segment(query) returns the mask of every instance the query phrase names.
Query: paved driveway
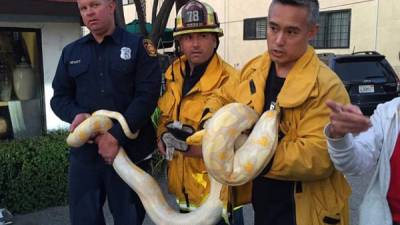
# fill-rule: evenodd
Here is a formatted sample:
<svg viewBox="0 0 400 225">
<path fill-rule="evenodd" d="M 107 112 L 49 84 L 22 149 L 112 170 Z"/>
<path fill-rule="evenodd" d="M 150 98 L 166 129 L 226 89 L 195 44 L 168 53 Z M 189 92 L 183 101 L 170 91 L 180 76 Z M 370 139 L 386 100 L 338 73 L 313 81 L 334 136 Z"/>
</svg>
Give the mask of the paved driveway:
<svg viewBox="0 0 400 225">
<path fill-rule="evenodd" d="M 68 214 L 68 207 L 55 207 L 51 208 L 37 212 L 23 215 L 15 215 L 14 225 L 70 225 Z M 358 207 L 361 202 L 362 195 L 364 194 L 365 190 L 370 179 L 371 174 L 368 174 L 362 177 L 348 177 L 349 181 L 352 186 L 353 191 L 350 203 L 351 213 L 351 225 L 358 225 L 357 221 L 358 219 Z M 253 225 L 253 211 L 251 205 L 246 205 L 244 208 L 245 225 Z M 107 207 L 105 207 L 105 214 L 106 220 L 108 225 L 112 225 L 113 224 L 111 216 L 109 211 Z M 144 225 L 155 225 L 147 216 L 145 219 Z M 172 206 L 174 203 L 174 199 L 171 195 L 166 195 L 169 202 Z M 161 184 L 164 188 L 162 189 L 166 190 L 165 185 L 165 179 L 161 179 Z"/>
</svg>

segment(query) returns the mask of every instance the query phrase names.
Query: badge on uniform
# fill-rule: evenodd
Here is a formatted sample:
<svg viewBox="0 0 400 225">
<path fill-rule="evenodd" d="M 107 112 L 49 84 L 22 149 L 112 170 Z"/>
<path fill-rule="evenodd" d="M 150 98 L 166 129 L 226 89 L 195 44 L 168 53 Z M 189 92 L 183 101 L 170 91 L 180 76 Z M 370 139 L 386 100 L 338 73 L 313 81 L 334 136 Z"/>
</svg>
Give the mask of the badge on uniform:
<svg viewBox="0 0 400 225">
<path fill-rule="evenodd" d="M 157 56 L 157 52 L 155 47 L 153 43 L 150 39 L 143 39 L 143 45 L 146 51 L 149 56 L 153 57 Z"/>
<path fill-rule="evenodd" d="M 120 55 L 121 59 L 126 60 L 132 59 L 131 58 L 131 49 L 128 47 L 122 47 L 120 51 L 121 51 Z"/>
</svg>

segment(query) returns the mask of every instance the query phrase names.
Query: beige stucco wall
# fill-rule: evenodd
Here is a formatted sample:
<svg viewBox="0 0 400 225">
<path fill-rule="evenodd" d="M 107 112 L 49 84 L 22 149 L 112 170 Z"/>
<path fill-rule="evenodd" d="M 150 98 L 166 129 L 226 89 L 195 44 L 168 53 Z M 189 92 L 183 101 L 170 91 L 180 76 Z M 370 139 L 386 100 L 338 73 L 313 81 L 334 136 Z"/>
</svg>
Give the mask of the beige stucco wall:
<svg viewBox="0 0 400 225">
<path fill-rule="evenodd" d="M 379 16 L 377 38 L 377 50 L 385 54 L 389 62 L 393 65 L 399 76 L 400 76 L 400 16 L 400 5 L 398 0 L 379 0 Z"/>
<path fill-rule="evenodd" d="M 219 17 L 220 22 L 225 34 L 223 38 L 221 38 L 221 43 L 218 52 L 224 59 L 236 67 L 239 68 L 243 67 L 244 63 L 256 56 L 262 53 L 266 50 L 266 40 L 243 40 L 243 20 L 247 18 L 264 17 L 267 15 L 268 1 L 256 0 L 226 0 L 220 1 L 206 0 L 204 1 L 213 6 Z"/>
</svg>

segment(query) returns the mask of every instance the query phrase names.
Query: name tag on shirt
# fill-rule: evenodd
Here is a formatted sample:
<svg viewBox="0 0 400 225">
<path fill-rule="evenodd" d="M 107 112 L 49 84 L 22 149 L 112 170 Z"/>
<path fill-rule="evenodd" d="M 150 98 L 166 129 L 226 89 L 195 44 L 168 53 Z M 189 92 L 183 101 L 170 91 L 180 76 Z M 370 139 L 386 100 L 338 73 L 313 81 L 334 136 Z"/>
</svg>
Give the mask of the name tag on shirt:
<svg viewBox="0 0 400 225">
<path fill-rule="evenodd" d="M 80 59 L 76 60 L 73 60 L 68 63 L 71 65 L 77 64 L 81 63 L 81 60 Z"/>
</svg>

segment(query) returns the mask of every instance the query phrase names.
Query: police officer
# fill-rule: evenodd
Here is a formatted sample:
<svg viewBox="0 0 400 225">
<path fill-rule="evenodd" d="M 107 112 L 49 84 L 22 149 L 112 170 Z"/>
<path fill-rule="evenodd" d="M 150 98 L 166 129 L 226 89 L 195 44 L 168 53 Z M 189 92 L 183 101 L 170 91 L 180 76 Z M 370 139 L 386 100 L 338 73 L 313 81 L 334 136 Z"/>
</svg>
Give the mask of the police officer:
<svg viewBox="0 0 400 225">
<path fill-rule="evenodd" d="M 218 38 L 222 36 L 223 32 L 218 23 L 217 15 L 210 5 L 196 1 L 190 1 L 179 10 L 173 35 L 178 43 L 179 53 L 183 53 L 168 69 L 165 76 L 166 82 L 166 91 L 159 101 L 158 105 L 161 111 L 160 124 L 158 128 L 158 135 L 159 139 L 158 146 L 160 151 L 169 159 L 168 176 L 169 191 L 176 196 L 181 212 L 189 212 L 200 206 L 209 192 L 210 184 L 202 157 L 201 146 L 188 146 L 184 140 L 201 126 L 200 121 L 206 99 L 213 91 L 229 82 L 234 82 L 238 72 L 225 62 L 221 58 L 216 52 L 219 42 Z M 228 202 L 237 205 L 246 202 L 245 197 L 250 201 L 249 191 L 251 186 L 246 185 L 248 191 L 240 196 L 231 196 L 236 199 Z M 240 209 L 235 212 L 235 224 L 243 224 L 242 213 Z M 220 197 L 227 203 L 229 198 L 226 186 Z M 220 224 L 226 224 L 222 218 Z"/>
<path fill-rule="evenodd" d="M 108 132 L 93 137 L 95 143 L 87 144 L 78 148 L 72 148 L 70 152 L 69 189 L 70 218 L 73 225 L 99 225 L 104 224 L 103 207 L 106 197 L 116 225 L 128 225 L 142 224 L 145 213 L 144 209 L 138 197 L 116 173 L 111 165 L 118 151 L 119 146 L 123 146 L 131 160 L 146 170 L 148 163 L 145 159 L 155 147 L 155 132 L 151 124 L 150 116 L 156 106 L 159 93 L 161 75 L 155 49 L 150 40 L 143 39 L 120 28 L 116 27 L 114 17 L 116 5 L 114 0 L 76 0 L 84 23 L 91 33 L 66 46 L 63 50 L 53 82 L 54 95 L 51 101 L 51 106 L 56 115 L 66 122 L 71 123 L 71 131 L 93 112 L 100 109 L 106 109 L 122 113 L 126 119 L 131 130 L 135 131 L 140 130 L 139 138 L 130 141 L 122 131 L 120 124 L 116 123 Z"/>
</svg>

